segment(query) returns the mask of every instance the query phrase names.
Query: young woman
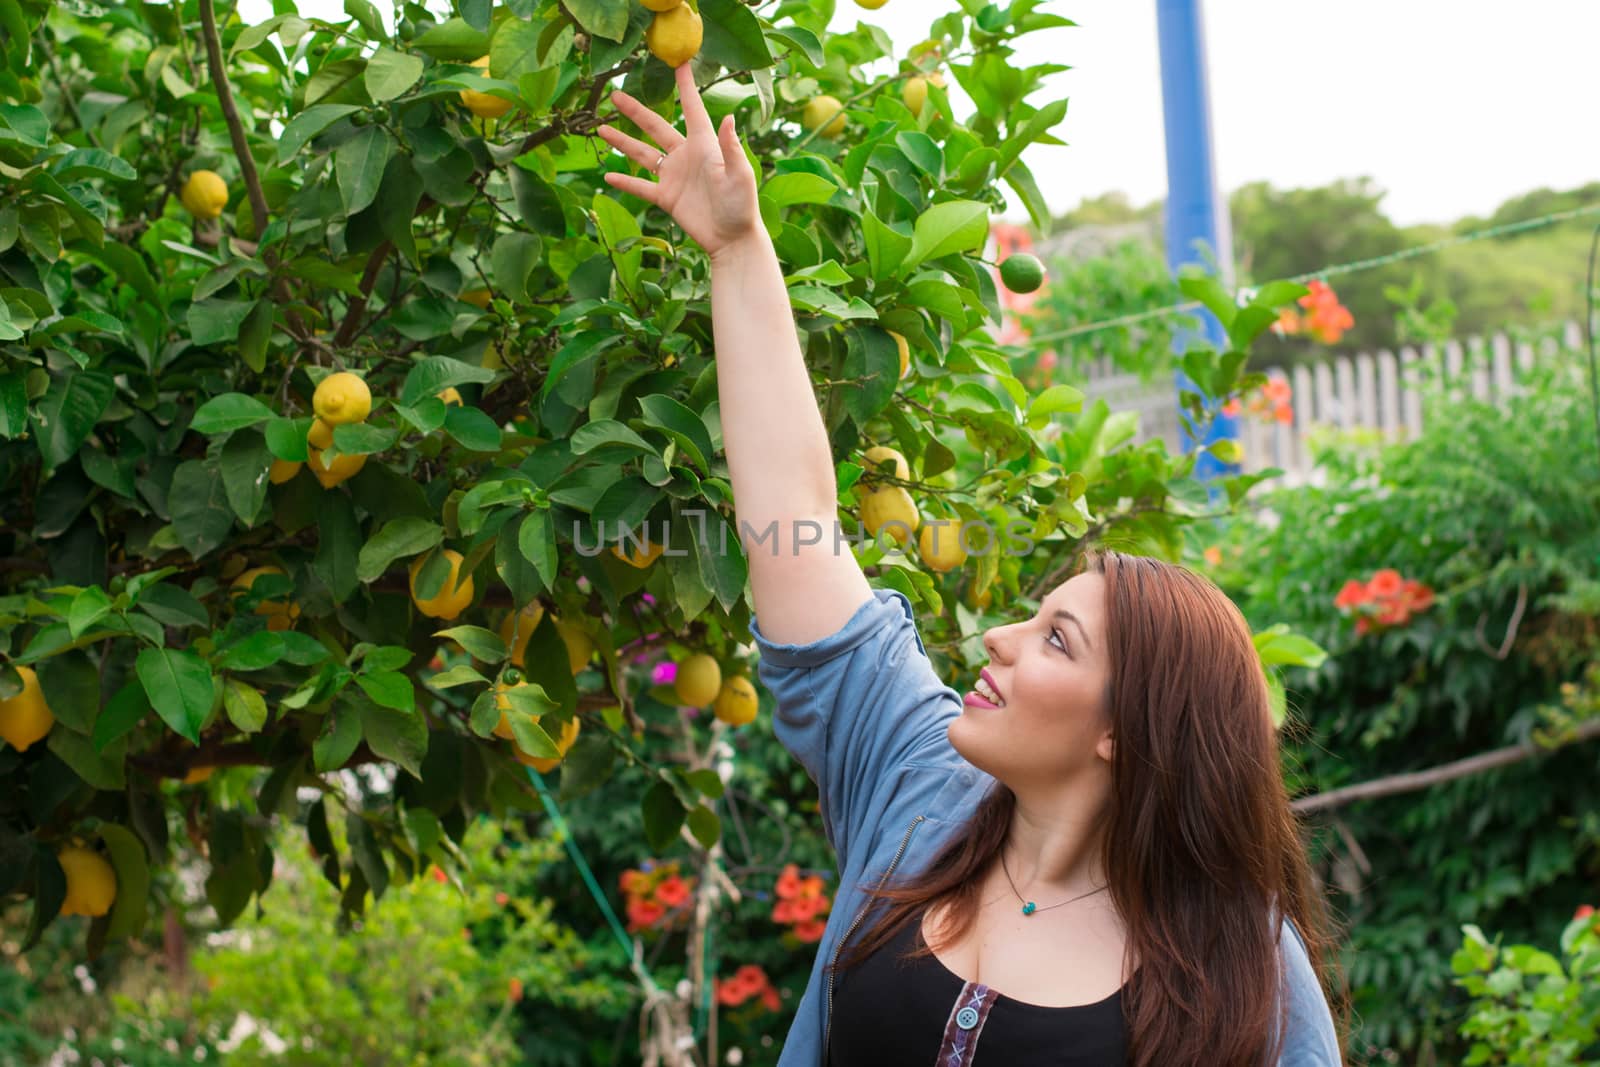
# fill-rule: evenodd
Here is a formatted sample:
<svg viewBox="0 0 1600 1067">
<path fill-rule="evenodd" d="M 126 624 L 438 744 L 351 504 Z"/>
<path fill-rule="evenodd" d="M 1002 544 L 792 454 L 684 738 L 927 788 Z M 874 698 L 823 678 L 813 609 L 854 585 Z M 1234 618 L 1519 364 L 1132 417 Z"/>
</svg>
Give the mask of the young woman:
<svg viewBox="0 0 1600 1067">
<path fill-rule="evenodd" d="M 1106 552 L 1047 596 L 1033 616 L 983 635 L 989 662 L 963 700 L 933 672 L 904 596 L 870 587 L 851 553 L 832 541 L 797 547 L 801 528 L 834 529 L 837 501 L 832 455 L 801 352 L 780 266 L 759 216 L 755 179 L 730 117 L 714 130 L 687 65 L 677 70 L 686 134 L 621 92 L 613 102 L 654 144 L 602 126 L 604 140 L 654 177 L 607 174 L 608 182 L 665 210 L 711 257 L 714 331 L 723 429 L 741 532 L 779 527 L 779 538 L 748 545 L 761 678 L 777 698 L 776 733 L 818 783 L 825 830 L 841 868 L 835 905 L 780 1060 L 780 1067 L 1134 1065 L 1141 1067 L 1329 1067 L 1342 1062 L 1338 1035 L 1320 975 L 1330 948 L 1326 921 L 1287 800 L 1264 680 L 1243 618 L 1218 589 L 1180 567 Z"/>
</svg>

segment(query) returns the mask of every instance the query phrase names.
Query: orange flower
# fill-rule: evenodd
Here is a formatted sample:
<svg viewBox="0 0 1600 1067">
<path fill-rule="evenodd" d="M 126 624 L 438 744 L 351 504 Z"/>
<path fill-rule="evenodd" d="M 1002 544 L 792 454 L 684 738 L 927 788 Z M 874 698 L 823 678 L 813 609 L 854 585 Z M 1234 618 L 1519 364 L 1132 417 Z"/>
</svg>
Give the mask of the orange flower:
<svg viewBox="0 0 1600 1067">
<path fill-rule="evenodd" d="M 1221 410 L 1223 415 L 1230 418 L 1238 417 L 1242 412 L 1242 406 L 1240 401 L 1236 398 L 1227 401 L 1223 406 Z"/>
<path fill-rule="evenodd" d="M 627 911 L 631 932 L 650 927 L 665 915 L 665 909 L 659 904 L 653 901 L 635 898 L 628 902 Z"/>
<path fill-rule="evenodd" d="M 623 872 L 620 878 L 620 887 L 623 892 L 628 894 L 641 893 L 648 890 L 649 882 L 648 875 L 641 871 L 630 869 Z"/>
<path fill-rule="evenodd" d="M 780 899 L 774 906 L 771 916 L 773 923 L 786 924 L 794 922 L 797 918 L 794 911 L 795 901 Z"/>
<path fill-rule="evenodd" d="M 495 903 L 499 906 L 503 907 L 508 903 L 509 899 L 508 895 L 503 892 L 497 892 L 495 895 Z"/>
<path fill-rule="evenodd" d="M 512 977 L 508 981 L 508 994 L 510 1001 L 517 1002 L 522 999 L 524 992 L 523 984 L 520 978 Z"/>
<path fill-rule="evenodd" d="M 820 908 L 820 900 L 815 897 L 801 897 L 789 902 L 790 913 L 794 921 L 808 921 L 814 918 Z"/>
<path fill-rule="evenodd" d="M 1396 601 L 1390 601 L 1379 613 L 1376 620 L 1379 625 L 1388 626 L 1402 625 L 1410 620 L 1410 613 L 1404 603 Z"/>
<path fill-rule="evenodd" d="M 1293 410 L 1291 406 L 1287 404 L 1279 404 L 1273 408 L 1273 419 L 1279 423 L 1287 425 L 1293 423 Z"/>
<path fill-rule="evenodd" d="M 801 885 L 801 895 L 808 897 L 819 897 L 823 895 L 825 884 L 821 876 L 813 875 L 804 879 Z"/>
<path fill-rule="evenodd" d="M 1283 379 L 1274 378 L 1268 380 L 1262 387 L 1262 393 L 1269 400 L 1276 404 L 1287 403 L 1292 397 L 1292 387 L 1289 382 Z"/>
<path fill-rule="evenodd" d="M 1435 597 L 1433 590 L 1427 586 L 1414 579 L 1407 579 L 1403 585 L 1401 593 L 1402 600 L 1411 612 L 1418 613 L 1428 610 L 1433 605 Z"/>
<path fill-rule="evenodd" d="M 798 923 L 794 927 L 794 932 L 797 938 L 803 943 L 813 943 L 819 941 L 823 935 L 826 923 L 818 918 Z"/>
<path fill-rule="evenodd" d="M 1208 565 L 1215 566 L 1219 566 L 1222 562 L 1222 553 L 1220 548 L 1216 546 L 1210 546 L 1205 549 L 1203 553 L 1203 558 Z"/>
<path fill-rule="evenodd" d="M 669 908 L 674 908 L 679 906 L 689 899 L 690 891 L 683 879 L 676 875 L 672 875 L 660 883 L 656 888 L 655 894 L 658 901 Z"/>
<path fill-rule="evenodd" d="M 434 866 L 431 870 L 432 876 L 436 882 L 443 883 L 447 881 L 447 875 L 440 867 Z"/>
<path fill-rule="evenodd" d="M 781 998 L 777 989 L 769 985 L 761 994 L 763 1005 L 770 1011 L 778 1012 L 781 1008 Z"/>
<path fill-rule="evenodd" d="M 1359 606 L 1370 601 L 1371 594 L 1366 584 L 1356 580 L 1352 579 L 1347 581 L 1334 601 L 1334 606 L 1341 610 Z"/>
<path fill-rule="evenodd" d="M 1376 598 L 1383 599 L 1392 597 L 1399 593 L 1403 586 L 1403 582 L 1399 573 L 1395 569 L 1386 568 L 1378 571 L 1374 574 L 1368 585 L 1370 594 Z"/>
</svg>

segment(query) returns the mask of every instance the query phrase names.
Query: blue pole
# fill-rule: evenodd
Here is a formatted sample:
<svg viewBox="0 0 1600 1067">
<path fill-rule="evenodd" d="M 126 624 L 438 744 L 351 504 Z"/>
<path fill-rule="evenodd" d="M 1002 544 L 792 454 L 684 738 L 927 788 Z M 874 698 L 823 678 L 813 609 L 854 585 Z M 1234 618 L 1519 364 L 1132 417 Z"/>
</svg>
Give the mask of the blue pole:
<svg viewBox="0 0 1600 1067">
<path fill-rule="evenodd" d="M 1226 208 L 1216 186 L 1211 118 L 1202 15 L 1202 0 L 1156 0 L 1161 67 L 1168 183 L 1165 226 L 1167 261 L 1175 277 L 1183 264 L 1198 263 L 1209 267 L 1201 248 L 1214 253 L 1224 284 L 1232 287 L 1231 227 Z M 1210 311 L 1198 312 L 1204 338 L 1222 352 L 1227 336 Z M 1237 420 L 1217 413 L 1203 443 L 1237 437 Z M 1196 465 L 1196 475 L 1204 480 L 1234 469 L 1205 454 Z M 1197 339 L 1181 334 L 1174 343 L 1180 353 Z M 1186 430 L 1181 430 L 1183 450 L 1187 452 L 1197 444 Z M 1177 389 L 1194 388 L 1182 372 L 1177 372 Z"/>
</svg>

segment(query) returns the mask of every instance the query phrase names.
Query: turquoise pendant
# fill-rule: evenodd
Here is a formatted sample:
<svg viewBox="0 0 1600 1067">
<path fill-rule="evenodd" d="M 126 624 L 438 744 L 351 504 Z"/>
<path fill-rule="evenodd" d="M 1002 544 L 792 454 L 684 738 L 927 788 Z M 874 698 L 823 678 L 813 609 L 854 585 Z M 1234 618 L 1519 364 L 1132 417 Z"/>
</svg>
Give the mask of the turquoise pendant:
<svg viewBox="0 0 1600 1067">
<path fill-rule="evenodd" d="M 1030 915 L 1036 910 L 1036 903 L 1029 901 L 1022 906 L 1022 912 L 1025 916 Z"/>
</svg>

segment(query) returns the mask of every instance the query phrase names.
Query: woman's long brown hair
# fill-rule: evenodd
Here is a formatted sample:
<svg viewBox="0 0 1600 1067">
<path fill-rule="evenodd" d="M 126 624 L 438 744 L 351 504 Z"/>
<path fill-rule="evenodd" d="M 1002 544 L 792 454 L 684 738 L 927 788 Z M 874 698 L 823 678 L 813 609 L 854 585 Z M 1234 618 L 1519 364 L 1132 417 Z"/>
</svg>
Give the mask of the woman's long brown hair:
<svg viewBox="0 0 1600 1067">
<path fill-rule="evenodd" d="M 1102 857 L 1112 899 L 1127 931 L 1128 961 L 1136 968 L 1121 994 L 1131 1066 L 1206 1065 L 1256 1067 L 1278 1060 L 1284 1029 L 1279 933 L 1271 908 L 1293 921 L 1333 1008 L 1343 1050 L 1348 1028 L 1348 1002 L 1336 967 L 1330 917 L 1313 877 L 1283 780 L 1266 684 L 1248 625 L 1234 604 L 1214 585 L 1182 567 L 1108 551 L 1088 557 L 1086 566 L 1104 577 L 1110 676 L 1104 704 L 1114 742 L 1109 803 L 1105 812 Z M 924 873 L 873 893 L 889 906 L 837 963 L 843 970 L 862 962 L 931 905 L 943 905 L 942 934 L 952 942 L 967 934 L 976 918 L 979 886 L 1004 846 L 1015 807 L 1015 794 L 999 784 Z"/>
</svg>

